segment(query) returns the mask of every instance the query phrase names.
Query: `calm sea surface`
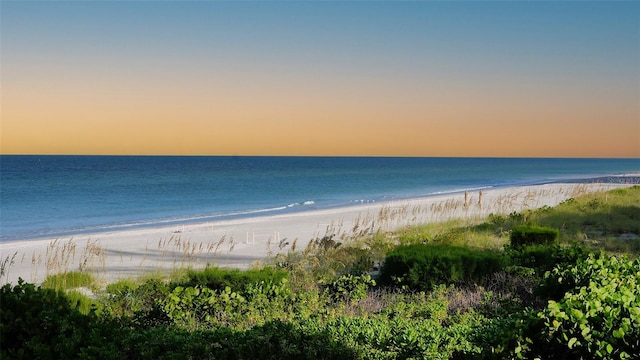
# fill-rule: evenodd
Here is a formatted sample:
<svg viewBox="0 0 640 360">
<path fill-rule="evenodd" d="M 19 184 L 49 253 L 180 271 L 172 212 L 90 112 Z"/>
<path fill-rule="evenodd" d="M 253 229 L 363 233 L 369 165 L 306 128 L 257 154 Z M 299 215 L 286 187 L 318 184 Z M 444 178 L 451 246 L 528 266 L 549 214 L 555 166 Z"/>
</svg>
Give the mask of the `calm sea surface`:
<svg viewBox="0 0 640 360">
<path fill-rule="evenodd" d="M 534 184 L 640 172 L 640 159 L 545 159 L 493 158 L 382 158 L 360 157 L 193 157 L 139 156 L 8 156 L 0 156 L 0 241 L 69 235 L 80 233 L 195 222 L 236 217 L 275 214 L 437 194 L 484 188 Z"/>
</svg>

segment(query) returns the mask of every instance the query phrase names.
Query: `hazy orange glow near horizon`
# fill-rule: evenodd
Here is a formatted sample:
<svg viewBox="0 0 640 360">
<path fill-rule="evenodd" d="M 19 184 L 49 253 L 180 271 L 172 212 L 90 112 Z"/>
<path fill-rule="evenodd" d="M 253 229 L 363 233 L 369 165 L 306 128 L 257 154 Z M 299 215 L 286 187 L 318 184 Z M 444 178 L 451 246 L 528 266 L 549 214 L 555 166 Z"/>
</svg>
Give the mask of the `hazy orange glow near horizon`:
<svg viewBox="0 0 640 360">
<path fill-rule="evenodd" d="M 265 155 L 374 156 L 640 157 L 640 6 L 638 2 L 593 3 L 468 3 L 416 2 L 314 3 L 142 2 L 88 3 L 2 2 L 2 61 L 0 154 Z"/>
</svg>

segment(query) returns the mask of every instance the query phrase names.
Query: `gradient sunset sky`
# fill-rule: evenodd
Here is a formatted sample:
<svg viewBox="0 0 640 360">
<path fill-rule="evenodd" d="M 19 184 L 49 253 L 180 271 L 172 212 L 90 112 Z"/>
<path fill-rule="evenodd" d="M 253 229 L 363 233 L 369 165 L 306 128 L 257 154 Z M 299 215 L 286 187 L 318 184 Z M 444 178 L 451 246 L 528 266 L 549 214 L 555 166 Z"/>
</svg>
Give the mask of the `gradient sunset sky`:
<svg viewBox="0 0 640 360">
<path fill-rule="evenodd" d="M 207 1 L 1 1 L 1 154 L 116 154 L 434 156 L 576 157 L 640 157 L 640 1 L 588 1 L 543 2 L 327 1 L 229 2 Z"/>
</svg>

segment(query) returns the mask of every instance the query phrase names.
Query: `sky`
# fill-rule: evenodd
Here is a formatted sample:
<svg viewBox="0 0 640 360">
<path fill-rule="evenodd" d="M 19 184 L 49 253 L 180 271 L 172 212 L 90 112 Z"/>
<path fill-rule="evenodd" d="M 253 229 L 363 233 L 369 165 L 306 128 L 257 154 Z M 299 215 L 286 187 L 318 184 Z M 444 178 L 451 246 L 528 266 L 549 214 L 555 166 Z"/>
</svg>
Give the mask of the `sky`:
<svg viewBox="0 0 640 360">
<path fill-rule="evenodd" d="M 255 155 L 541 157 L 640 157 L 640 1 L 103 1 L 4 1 L 0 1 L 0 154 Z"/>
</svg>

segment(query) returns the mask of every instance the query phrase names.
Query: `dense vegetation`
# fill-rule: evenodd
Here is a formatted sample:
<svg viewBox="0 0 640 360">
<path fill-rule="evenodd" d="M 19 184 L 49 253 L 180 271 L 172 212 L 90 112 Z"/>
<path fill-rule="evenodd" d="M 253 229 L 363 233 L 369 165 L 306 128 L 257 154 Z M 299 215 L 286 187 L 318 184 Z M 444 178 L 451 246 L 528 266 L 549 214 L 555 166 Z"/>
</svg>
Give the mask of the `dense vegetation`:
<svg viewBox="0 0 640 360">
<path fill-rule="evenodd" d="M 556 207 L 503 215 L 492 215 L 482 223 L 455 222 L 412 227 L 393 234 L 376 234 L 342 243 L 329 235 L 316 240 L 305 251 L 280 254 L 267 266 L 244 272 L 213 267 L 186 271 L 170 279 L 154 278 L 118 281 L 94 292 L 99 295 L 91 299 L 71 288 L 93 285 L 90 275 L 82 273 L 61 274 L 46 280 L 41 287 L 22 282 L 2 287 L 0 294 L 0 358 L 5 359 L 360 359 L 640 359 L 640 261 L 637 257 L 640 247 L 640 186 L 570 199 Z"/>
</svg>

